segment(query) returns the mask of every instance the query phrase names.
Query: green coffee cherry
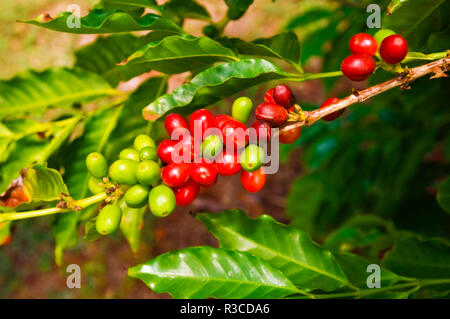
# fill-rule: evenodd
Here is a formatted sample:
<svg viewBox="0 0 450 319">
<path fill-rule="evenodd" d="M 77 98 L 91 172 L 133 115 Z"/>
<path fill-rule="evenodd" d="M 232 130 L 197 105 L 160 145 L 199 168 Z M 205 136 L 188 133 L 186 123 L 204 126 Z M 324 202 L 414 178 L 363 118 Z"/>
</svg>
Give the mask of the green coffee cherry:
<svg viewBox="0 0 450 319">
<path fill-rule="evenodd" d="M 203 157 L 212 160 L 216 157 L 222 152 L 223 148 L 223 143 L 220 137 L 216 135 L 211 135 L 207 137 L 206 137 L 202 143 L 202 149 Z"/>
<path fill-rule="evenodd" d="M 132 148 L 124 148 L 119 154 L 119 158 L 122 159 L 127 159 L 135 161 L 139 161 L 139 152 Z"/>
<path fill-rule="evenodd" d="M 173 190 L 169 187 L 163 184 L 162 184 L 155 187 L 151 190 L 148 198 L 149 200 L 149 207 L 152 214 L 158 217 L 163 217 L 167 216 L 172 213 L 176 206 L 176 199 Z"/>
<path fill-rule="evenodd" d="M 145 160 L 149 160 L 156 161 L 158 158 L 157 150 L 155 148 L 147 146 L 147 147 L 142 148 L 139 154 L 139 158 L 141 161 Z"/>
<path fill-rule="evenodd" d="M 101 179 L 91 176 L 88 181 L 88 188 L 93 194 L 97 194 L 103 192 L 104 190 L 104 184 Z"/>
<path fill-rule="evenodd" d="M 254 144 L 249 144 L 241 154 L 240 160 L 242 168 L 246 171 L 251 172 L 258 170 L 263 164 L 264 163 L 265 155 L 264 151 L 261 147 Z"/>
<path fill-rule="evenodd" d="M 145 147 L 151 147 L 156 148 L 156 145 L 153 139 L 147 135 L 143 134 L 141 134 L 137 136 L 134 141 L 134 148 L 138 151 L 142 150 Z"/>
<path fill-rule="evenodd" d="M 147 186 L 145 186 L 137 184 L 133 186 L 128 189 L 124 196 L 125 201 L 128 207 L 135 208 L 140 208 L 144 207 L 147 203 L 148 200 L 149 190 Z"/>
<path fill-rule="evenodd" d="M 137 183 L 136 173 L 138 162 L 132 160 L 126 159 L 119 159 L 112 164 L 109 169 L 109 176 L 117 183 L 129 185 L 133 185 Z"/>
<path fill-rule="evenodd" d="M 122 215 L 122 211 L 120 207 L 116 204 L 107 205 L 101 210 L 96 219 L 96 228 L 97 232 L 103 235 L 107 235 L 112 233 L 117 230 L 120 224 Z"/>
<path fill-rule="evenodd" d="M 250 117 L 253 106 L 252 100 L 247 97 L 241 97 L 237 99 L 233 102 L 232 109 L 232 117 L 237 120 L 243 123 L 246 123 Z"/>
<path fill-rule="evenodd" d="M 86 158 L 86 165 L 88 170 L 91 175 L 98 178 L 102 178 L 106 176 L 107 172 L 107 163 L 103 155 L 97 152 L 91 152 Z"/>
<path fill-rule="evenodd" d="M 155 183 L 159 181 L 160 179 L 161 169 L 159 165 L 154 161 L 150 160 L 144 160 L 137 166 L 136 173 L 136 177 L 139 183 L 143 185 L 150 185 Z"/>
<path fill-rule="evenodd" d="M 378 47 L 380 47 L 383 40 L 387 37 L 391 35 L 397 34 L 395 32 L 389 29 L 382 29 L 375 33 L 374 37 L 378 44 Z"/>
</svg>

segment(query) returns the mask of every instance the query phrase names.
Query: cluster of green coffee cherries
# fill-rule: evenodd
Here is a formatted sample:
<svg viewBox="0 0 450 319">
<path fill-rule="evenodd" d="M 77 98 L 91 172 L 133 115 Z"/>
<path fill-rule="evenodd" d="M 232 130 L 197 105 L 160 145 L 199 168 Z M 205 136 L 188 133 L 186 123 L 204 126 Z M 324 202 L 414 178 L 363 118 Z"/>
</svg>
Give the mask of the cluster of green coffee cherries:
<svg viewBox="0 0 450 319">
<path fill-rule="evenodd" d="M 106 160 L 103 155 L 97 152 L 90 153 L 86 158 L 86 165 L 88 170 L 91 175 L 88 182 L 88 188 L 94 194 L 105 192 L 111 196 L 107 198 L 106 204 L 99 213 L 96 218 L 96 228 L 97 232 L 103 235 L 109 234 L 118 229 L 122 216 L 122 211 L 118 202 L 119 198 L 123 195 L 126 205 L 131 208 L 144 208 L 147 204 L 152 214 L 159 217 L 163 217 L 168 215 L 176 208 L 176 200 L 173 190 L 169 187 L 161 183 L 161 163 L 158 157 L 156 145 L 153 139 L 147 135 L 141 134 L 136 137 L 132 147 L 123 149 L 119 154 L 119 159 L 112 163 L 109 168 Z"/>
</svg>

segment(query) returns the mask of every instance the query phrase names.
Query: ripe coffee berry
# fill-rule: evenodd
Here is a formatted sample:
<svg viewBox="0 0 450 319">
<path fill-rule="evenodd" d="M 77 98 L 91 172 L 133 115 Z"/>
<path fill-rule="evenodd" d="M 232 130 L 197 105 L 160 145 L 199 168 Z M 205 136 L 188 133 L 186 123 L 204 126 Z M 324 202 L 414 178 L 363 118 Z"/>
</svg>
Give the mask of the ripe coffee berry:
<svg viewBox="0 0 450 319">
<path fill-rule="evenodd" d="M 408 52 L 408 44 L 406 40 L 402 36 L 398 35 L 392 35 L 385 38 L 382 42 L 380 48 L 380 54 L 384 61 L 390 64 L 396 64 L 401 62 L 406 56 Z"/>
<path fill-rule="evenodd" d="M 200 190 L 200 185 L 191 179 L 190 178 L 187 182 L 182 185 L 178 187 L 173 188 L 174 196 L 175 194 L 176 204 L 179 206 L 185 206 L 191 204 L 195 199 L 198 195 Z"/>
<path fill-rule="evenodd" d="M 171 136 L 173 131 L 177 129 L 182 128 L 189 129 L 189 127 L 185 119 L 180 115 L 175 113 L 171 113 L 165 118 L 164 123 L 167 133 Z"/>
<path fill-rule="evenodd" d="M 266 179 L 265 171 L 264 167 L 260 167 L 258 170 L 251 172 L 245 171 L 244 169 L 241 173 L 240 178 L 241 183 L 243 187 L 247 192 L 254 193 L 260 191 L 264 186 Z"/>
<path fill-rule="evenodd" d="M 191 133 L 195 138 L 202 139 L 204 138 L 203 134 L 207 129 L 215 127 L 214 126 L 214 118 L 213 114 L 209 111 L 205 109 L 199 109 L 192 113 L 192 114 L 189 121 L 189 128 Z"/>
<path fill-rule="evenodd" d="M 339 117 L 340 116 L 345 112 L 345 109 L 340 109 L 342 110 L 337 111 L 323 117 L 322 119 L 326 121 L 332 121 Z M 320 106 L 320 108 L 323 108 L 330 105 L 338 102 L 339 100 L 338 98 L 334 97 L 332 98 L 330 98 L 323 102 Z"/>
<path fill-rule="evenodd" d="M 218 173 L 218 169 L 214 163 L 209 163 L 205 161 L 201 162 L 203 163 L 197 163 L 193 164 L 193 166 L 190 172 L 190 175 L 193 180 L 197 183 L 203 185 L 208 185 L 214 182 L 217 177 Z"/>
<path fill-rule="evenodd" d="M 216 158 L 215 163 L 214 163 L 217 169 L 219 174 L 223 176 L 230 176 L 238 173 L 241 169 L 241 167 L 239 155 L 231 153 L 224 151 Z"/>
<path fill-rule="evenodd" d="M 159 145 L 157 149 L 157 151 L 158 155 L 162 162 L 167 163 L 168 163 L 172 162 L 172 153 L 174 152 L 174 148 L 175 146 L 178 142 L 177 141 L 169 140 L 163 140 Z"/>
<path fill-rule="evenodd" d="M 370 56 L 362 54 L 352 54 L 343 60 L 341 66 L 341 70 L 347 78 L 353 81 L 362 81 L 370 77 L 376 67 L 374 59 Z"/>
<path fill-rule="evenodd" d="M 223 142 L 227 148 L 232 149 L 239 150 L 247 145 L 249 139 L 247 127 L 243 123 L 233 119 L 226 122 L 222 125 L 222 130 Z"/>
<path fill-rule="evenodd" d="M 286 109 L 277 104 L 261 103 L 256 109 L 255 114 L 258 120 L 264 120 L 275 126 L 280 125 L 286 122 L 288 117 L 288 113 Z"/>
<path fill-rule="evenodd" d="M 284 85 L 278 85 L 274 87 L 273 95 L 274 101 L 275 99 L 276 104 L 280 105 L 288 109 L 294 104 L 295 104 L 296 99 L 294 95 L 288 86 Z"/>
<path fill-rule="evenodd" d="M 214 120 L 214 124 L 219 130 L 223 130 L 222 129 L 224 123 L 230 120 L 235 120 L 231 116 L 223 114 L 222 114 L 215 116 Z"/>
<path fill-rule="evenodd" d="M 364 33 L 358 33 L 353 36 L 349 41 L 349 48 L 351 52 L 355 54 L 356 53 L 364 54 L 372 56 L 376 53 L 378 49 L 378 45 L 376 40 L 375 39 L 375 38 L 368 34 Z"/>
<path fill-rule="evenodd" d="M 271 128 L 270 124 L 266 121 L 262 120 L 256 120 L 251 127 L 255 130 L 253 131 L 252 129 L 251 134 L 252 134 L 250 137 L 251 141 L 255 143 L 258 142 L 266 142 L 266 143 L 270 141 L 271 133 Z"/>
<path fill-rule="evenodd" d="M 190 175 L 191 164 L 185 163 L 174 163 L 172 162 L 162 169 L 161 176 L 163 183 L 171 187 L 175 187 L 180 186 L 185 183 L 188 179 Z"/>
<path fill-rule="evenodd" d="M 265 95 L 264 100 L 266 103 L 273 104 L 277 104 L 273 96 L 274 92 L 274 88 L 272 88 L 268 90 Z"/>
<path fill-rule="evenodd" d="M 295 142 L 300 137 L 302 129 L 301 127 L 292 128 L 288 130 L 284 130 L 283 128 L 289 124 L 286 124 L 281 127 L 280 126 L 279 142 L 283 144 L 291 144 Z"/>
</svg>

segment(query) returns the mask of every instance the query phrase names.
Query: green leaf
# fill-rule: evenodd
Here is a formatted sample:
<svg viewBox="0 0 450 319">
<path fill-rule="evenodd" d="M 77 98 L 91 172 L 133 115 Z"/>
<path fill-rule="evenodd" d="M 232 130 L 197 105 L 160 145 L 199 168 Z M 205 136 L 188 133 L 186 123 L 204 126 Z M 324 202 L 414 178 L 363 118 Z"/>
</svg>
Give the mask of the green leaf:
<svg viewBox="0 0 450 319">
<path fill-rule="evenodd" d="M 235 20 L 239 19 L 247 10 L 249 6 L 253 3 L 253 0 L 225 0 L 225 2 L 228 7 L 227 15 L 230 19 Z"/>
<path fill-rule="evenodd" d="M 141 230 L 143 226 L 144 221 L 143 220 L 145 212 L 146 212 L 147 206 L 137 209 L 128 207 L 125 202 L 123 196 L 119 203 L 122 210 L 122 219 L 120 225 L 120 229 L 122 233 L 125 237 L 128 242 L 133 253 L 137 252 L 139 247 L 141 234 Z"/>
<path fill-rule="evenodd" d="M 19 22 L 27 23 L 50 29 L 56 31 L 79 34 L 88 34 L 111 33 L 150 30 L 171 31 L 179 33 L 184 33 L 175 23 L 158 15 L 150 13 L 138 18 L 135 18 L 127 13 L 115 10 L 103 9 L 95 9 L 90 11 L 88 15 L 79 19 L 79 27 L 76 23 L 78 17 L 74 16 L 71 12 L 62 12 L 55 18 L 49 21 L 45 21 L 42 15 L 33 20 L 24 20 Z"/>
<path fill-rule="evenodd" d="M 442 240 L 436 239 L 421 240 L 415 237 L 408 237 L 398 242 L 391 251 L 388 252 L 384 260 L 384 266 L 390 270 L 400 275 L 405 276 L 419 278 L 450 278 L 450 246 Z"/>
<path fill-rule="evenodd" d="M 143 264 L 130 268 L 128 272 L 131 277 L 140 279 L 153 290 L 159 293 L 168 292 L 175 298 L 205 298 L 209 297 L 222 298 L 252 298 L 256 299 L 271 298 L 278 298 L 300 292 L 279 270 L 273 268 L 262 260 L 249 254 L 235 251 L 202 246 L 203 247 L 193 247 L 169 252 Z"/>
<path fill-rule="evenodd" d="M 315 8 L 310 10 L 309 10 L 295 17 L 289 21 L 285 27 L 285 29 L 290 30 L 298 28 L 307 26 L 308 25 L 329 17 L 333 15 L 333 11 L 329 10 L 325 8 Z"/>
<path fill-rule="evenodd" d="M 69 193 L 60 173 L 56 170 L 49 168 L 41 164 L 37 164 L 27 170 L 25 175 L 24 184 L 24 190 L 30 201 L 54 201 L 59 199 L 62 192 L 63 193 L 67 194 Z"/>
<path fill-rule="evenodd" d="M 63 67 L 59 68 L 52 68 L 41 72 L 33 71 L 29 71 L 21 75 L 15 77 L 9 80 L 0 81 L 0 118 L 7 115 L 16 116 L 29 112 L 43 112 L 49 106 L 58 107 L 70 105 L 75 102 L 87 101 L 102 96 L 114 95 L 119 94 L 107 82 L 97 75 L 80 69 L 70 69 Z"/>
<path fill-rule="evenodd" d="M 340 254 L 335 254 L 335 257 L 351 283 L 358 288 L 367 289 L 367 280 L 372 272 L 367 272 L 368 266 L 372 263 L 362 258 L 357 255 L 348 253 L 344 253 Z M 410 280 L 409 279 L 398 275 L 386 269 L 380 267 L 380 281 L 381 287 L 386 287 L 391 286 L 396 283 L 400 281 Z"/>
<path fill-rule="evenodd" d="M 164 16 L 171 18 L 173 20 L 180 22 L 185 18 L 189 18 L 210 21 L 211 17 L 205 7 L 193 0 L 172 0 L 167 2 L 163 6 L 163 10 Z"/>
<path fill-rule="evenodd" d="M 177 73 L 181 73 L 186 71 L 200 69 L 220 61 L 229 61 L 237 59 L 233 51 L 224 47 L 217 42 L 207 37 L 189 38 L 182 36 L 170 36 L 155 44 L 151 43 L 138 51 L 129 58 L 128 65 L 139 64 L 141 68 L 147 69 L 151 69 L 170 74 Z"/>
<path fill-rule="evenodd" d="M 439 59 L 444 58 L 447 56 L 447 52 L 439 52 L 427 54 L 422 53 L 418 52 L 408 52 L 407 56 L 405 58 L 402 62 L 403 63 L 407 63 L 417 61 L 433 61 Z"/>
<path fill-rule="evenodd" d="M 121 108 L 118 120 L 116 121 L 119 123 L 111 133 L 109 141 L 105 146 L 105 157 L 110 160 L 114 159 L 121 150 L 132 145 L 134 139 L 138 134 L 148 133 L 149 122 L 142 117 L 142 111 L 144 107 L 167 91 L 167 77 L 154 77 L 147 80 L 140 85 L 137 90 L 130 95 L 128 99 Z"/>
<path fill-rule="evenodd" d="M 160 8 L 157 4 L 155 0 L 101 0 L 102 4 L 106 6 L 107 7 L 124 10 L 129 10 L 133 8 L 146 8 L 155 10 L 159 12 Z"/>
<path fill-rule="evenodd" d="M 187 113 L 191 112 L 195 109 L 211 104 L 245 89 L 267 81 L 281 79 L 290 77 L 290 75 L 268 61 L 261 59 L 248 59 L 240 61 L 224 63 L 201 72 L 193 78 L 191 82 L 183 85 L 174 90 L 171 94 L 164 95 L 145 108 L 144 115 L 148 118 L 154 118 L 169 111 L 173 111 Z M 308 76 L 306 73 L 302 75 L 302 79 L 306 79 Z M 182 111 L 173 109 L 183 107 Z"/>
<path fill-rule="evenodd" d="M 26 135 L 17 139 L 10 147 L 10 153 L 6 162 L 0 164 L 0 193 L 4 192 L 12 181 L 19 176 L 21 170 L 28 167 L 32 164 L 45 162 L 55 151 L 59 149 L 72 133 L 81 118 L 75 117 L 66 120 L 50 123 L 44 139 L 36 134 Z"/>
<path fill-rule="evenodd" d="M 85 227 L 83 239 L 88 242 L 91 242 L 96 240 L 102 237 L 102 235 L 96 231 L 96 218 L 94 218 L 89 220 L 85 223 Z"/>
<path fill-rule="evenodd" d="M 398 9 L 406 2 L 409 0 L 392 0 L 389 4 L 387 10 L 388 14 L 392 14 L 393 13 Z"/>
<path fill-rule="evenodd" d="M 227 47 L 235 49 L 239 54 L 244 55 L 266 57 L 276 58 L 284 60 L 292 64 L 298 68 L 300 61 L 300 43 L 296 34 L 291 31 L 287 31 L 268 38 L 262 38 L 249 42 L 236 38 L 223 38 L 218 40 Z"/>
<path fill-rule="evenodd" d="M 11 228 L 12 222 L 2 222 L 4 223 L 0 223 L 0 247 L 8 242 L 10 242 L 9 241 L 11 234 Z"/>
<path fill-rule="evenodd" d="M 242 210 L 232 210 L 216 214 L 198 214 L 197 217 L 218 240 L 221 247 L 248 252 L 265 260 L 274 267 L 281 270 L 296 286 L 306 291 L 318 289 L 326 291 L 331 291 L 344 286 L 351 286 L 342 270 L 339 266 L 331 252 L 313 242 L 307 234 L 295 228 L 278 223 L 271 216 L 263 215 L 256 219 L 249 219 Z"/>
<path fill-rule="evenodd" d="M 401 7 L 398 7 L 394 14 L 385 16 L 382 22 L 383 28 L 391 29 L 402 35 L 407 39 L 410 49 L 414 49 L 419 48 L 426 43 L 430 33 L 439 31 L 441 17 L 438 9 L 446 0 L 415 0 L 413 1 L 408 1 L 403 3 Z"/>
<path fill-rule="evenodd" d="M 446 212 L 450 214 L 450 177 L 448 177 L 441 183 L 440 183 L 438 187 L 437 200 L 439 204 Z"/>
</svg>

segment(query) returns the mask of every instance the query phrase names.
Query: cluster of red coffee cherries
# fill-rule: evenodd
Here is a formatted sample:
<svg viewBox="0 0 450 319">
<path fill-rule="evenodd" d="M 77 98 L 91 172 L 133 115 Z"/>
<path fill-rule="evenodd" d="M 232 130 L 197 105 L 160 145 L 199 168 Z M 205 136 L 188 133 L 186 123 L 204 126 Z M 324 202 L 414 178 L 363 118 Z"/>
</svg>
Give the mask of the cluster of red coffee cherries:
<svg viewBox="0 0 450 319">
<path fill-rule="evenodd" d="M 359 33 L 354 35 L 349 42 L 349 48 L 352 54 L 344 59 L 341 65 L 341 70 L 347 78 L 353 81 L 362 81 L 367 79 L 374 71 L 376 67 L 376 63 L 373 57 L 379 53 L 379 56 L 388 64 L 398 64 L 405 58 L 408 52 L 408 46 L 407 42 L 403 37 L 388 29 L 382 29 L 376 33 L 374 37 L 365 33 Z"/>
</svg>

